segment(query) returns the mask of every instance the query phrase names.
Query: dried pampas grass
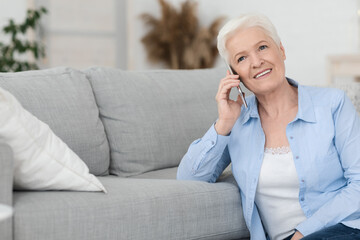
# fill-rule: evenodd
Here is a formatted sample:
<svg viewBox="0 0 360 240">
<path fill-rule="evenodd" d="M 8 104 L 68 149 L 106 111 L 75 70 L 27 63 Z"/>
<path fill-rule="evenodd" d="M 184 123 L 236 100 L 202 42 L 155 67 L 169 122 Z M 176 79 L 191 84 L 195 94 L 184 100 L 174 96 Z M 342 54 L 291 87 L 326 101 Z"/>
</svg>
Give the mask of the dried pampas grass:
<svg viewBox="0 0 360 240">
<path fill-rule="evenodd" d="M 208 28 L 199 26 L 198 19 L 196 15 L 197 3 L 193 1 L 189 0 L 182 3 L 180 11 L 178 11 L 164 0 L 158 0 L 161 6 L 162 12 L 160 19 L 156 19 L 155 17 L 149 14 L 142 14 L 141 17 L 151 30 L 141 39 L 146 48 L 149 60 L 154 63 L 161 62 L 165 62 L 171 69 L 187 69 L 208 68 L 213 67 L 215 61 L 218 54 L 216 46 L 216 37 L 220 26 L 223 20 L 222 17 L 216 19 Z"/>
</svg>

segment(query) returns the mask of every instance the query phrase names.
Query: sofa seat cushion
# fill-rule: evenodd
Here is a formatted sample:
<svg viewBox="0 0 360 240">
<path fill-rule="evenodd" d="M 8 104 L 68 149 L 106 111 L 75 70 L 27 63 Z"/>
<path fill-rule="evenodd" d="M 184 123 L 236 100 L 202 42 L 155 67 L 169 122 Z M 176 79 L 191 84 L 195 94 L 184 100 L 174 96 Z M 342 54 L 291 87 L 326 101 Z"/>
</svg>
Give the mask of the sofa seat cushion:
<svg viewBox="0 0 360 240">
<path fill-rule="evenodd" d="M 99 118 L 99 113 L 90 84 L 84 73 L 70 68 L 55 68 L 53 69 L 31 71 L 16 73 L 0 73 L 0 86 L 14 95 L 24 108 L 49 126 L 53 132 L 73 150 L 87 165 L 91 173 L 97 175 L 104 175 L 108 174 L 109 162 L 109 147 L 102 122 Z"/>
<path fill-rule="evenodd" d="M 172 167 L 174 168 L 169 168 L 158 170 L 152 171 L 142 174 L 134 176 L 129 177 L 131 178 L 146 179 L 176 179 L 176 178 L 178 167 Z M 217 182 L 226 182 L 234 184 L 236 186 L 238 186 L 234 177 L 232 174 L 231 167 L 231 163 L 223 172 L 219 178 L 218 177 Z"/>
<path fill-rule="evenodd" d="M 86 71 L 93 88 L 96 99 L 109 141 L 111 153 L 110 173 L 122 177 L 126 177 L 165 168 L 178 166 L 183 156 L 192 142 L 203 135 L 209 127 L 218 117 L 215 97 L 219 82 L 225 75 L 225 69 L 185 70 L 153 70 L 133 72 L 107 68 L 91 68 Z"/>
<path fill-rule="evenodd" d="M 109 239 L 160 239 L 236 239 L 249 236 L 242 213 L 239 191 L 236 185 L 224 182 L 212 184 L 203 182 L 182 181 L 161 179 L 132 179 L 107 176 L 99 178 L 107 190 L 109 194 L 82 192 L 31 192 L 21 191 L 14 193 L 14 206 L 16 210 L 14 217 L 14 235 L 16 240 L 75 239 L 98 240 Z"/>
<path fill-rule="evenodd" d="M 147 172 L 142 174 L 129 177 L 129 178 L 146 179 L 171 179 L 175 180 L 176 179 L 177 171 L 178 167 L 172 167 L 174 168 L 169 168 L 163 169 Z"/>
</svg>

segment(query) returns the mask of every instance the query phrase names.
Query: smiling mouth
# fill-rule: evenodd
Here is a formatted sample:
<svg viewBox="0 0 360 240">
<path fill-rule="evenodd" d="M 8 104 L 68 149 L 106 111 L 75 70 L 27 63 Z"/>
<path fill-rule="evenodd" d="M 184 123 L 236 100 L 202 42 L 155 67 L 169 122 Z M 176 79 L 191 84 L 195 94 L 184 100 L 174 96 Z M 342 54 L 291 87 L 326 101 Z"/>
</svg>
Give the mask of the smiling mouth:
<svg viewBox="0 0 360 240">
<path fill-rule="evenodd" d="M 263 71 L 254 76 L 255 79 L 257 79 L 265 75 L 269 74 L 272 70 L 273 69 L 267 69 Z"/>
</svg>

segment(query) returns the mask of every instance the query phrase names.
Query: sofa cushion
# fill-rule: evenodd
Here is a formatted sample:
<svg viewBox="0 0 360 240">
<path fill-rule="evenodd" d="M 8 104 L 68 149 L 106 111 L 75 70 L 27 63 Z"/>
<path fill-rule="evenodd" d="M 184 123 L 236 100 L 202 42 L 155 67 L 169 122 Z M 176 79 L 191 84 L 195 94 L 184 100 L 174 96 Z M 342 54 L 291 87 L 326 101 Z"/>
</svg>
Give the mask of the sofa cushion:
<svg viewBox="0 0 360 240">
<path fill-rule="evenodd" d="M 14 206 L 16 210 L 14 217 L 14 231 L 15 239 L 29 240 L 62 239 L 92 240 L 115 239 L 156 239 L 160 240 L 177 239 L 237 239 L 249 236 L 242 213 L 239 190 L 236 184 L 221 182 L 216 184 L 194 181 L 183 181 L 160 179 L 139 179 L 121 178 L 113 176 L 98 177 L 108 191 L 106 195 L 100 193 L 78 192 L 14 192 Z"/>
<path fill-rule="evenodd" d="M 49 126 L 57 136 L 65 142 L 87 165 L 92 173 L 96 175 L 103 175 L 108 174 L 109 160 L 109 148 L 102 122 L 99 118 L 99 114 L 91 87 L 84 73 L 68 68 L 57 68 L 53 69 L 33 71 L 17 73 L 0 73 L 0 86 L 13 94 L 19 101 L 23 107 Z"/>
<path fill-rule="evenodd" d="M 111 153 L 110 173 L 125 177 L 135 175 L 154 170 L 177 166 L 191 143 L 205 133 L 207 129 L 217 119 L 217 108 L 215 97 L 220 79 L 224 77 L 225 69 L 187 70 L 154 70 L 133 72 L 107 68 L 89 68 L 86 72 L 92 85 L 96 99 L 109 141 Z"/>
<path fill-rule="evenodd" d="M 129 177 L 131 178 L 144 179 L 176 179 L 176 178 L 178 167 L 172 167 L 174 168 L 169 168 L 158 170 L 152 171 L 142 174 L 134 176 Z M 219 178 L 218 177 L 217 182 L 226 182 L 231 183 L 237 186 L 236 180 L 235 179 L 233 175 L 232 176 L 231 163 L 223 172 Z"/>
</svg>

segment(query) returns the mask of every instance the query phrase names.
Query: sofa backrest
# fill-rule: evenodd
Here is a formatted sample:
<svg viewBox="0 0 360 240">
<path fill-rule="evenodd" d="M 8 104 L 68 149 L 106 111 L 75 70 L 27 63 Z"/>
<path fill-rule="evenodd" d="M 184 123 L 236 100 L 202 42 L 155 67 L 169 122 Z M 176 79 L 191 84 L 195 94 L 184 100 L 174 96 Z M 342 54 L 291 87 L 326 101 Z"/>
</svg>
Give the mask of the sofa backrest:
<svg viewBox="0 0 360 240">
<path fill-rule="evenodd" d="M 109 167 L 109 147 L 102 122 L 99 118 L 99 113 L 90 84 L 83 72 L 69 68 L 54 68 L 54 69 L 31 71 L 16 73 L 0 73 L 0 86 L 13 94 L 18 99 L 22 106 L 39 119 L 49 125 L 53 132 L 65 142 L 87 165 L 92 173 L 96 175 L 107 175 Z"/>
<path fill-rule="evenodd" d="M 225 75 L 225 68 L 200 70 L 164 70 L 130 71 L 98 67 L 85 70 L 91 83 L 105 129 L 108 137 L 111 153 L 110 173 L 118 176 L 127 177 L 158 169 L 177 166 L 193 140 L 201 137 L 217 118 L 217 108 L 215 97 L 219 82 Z"/>
</svg>

